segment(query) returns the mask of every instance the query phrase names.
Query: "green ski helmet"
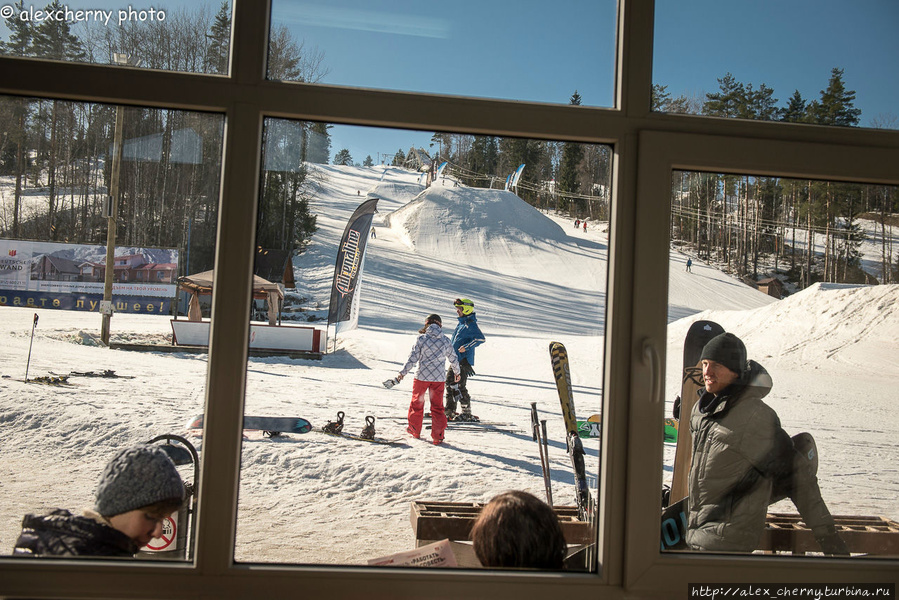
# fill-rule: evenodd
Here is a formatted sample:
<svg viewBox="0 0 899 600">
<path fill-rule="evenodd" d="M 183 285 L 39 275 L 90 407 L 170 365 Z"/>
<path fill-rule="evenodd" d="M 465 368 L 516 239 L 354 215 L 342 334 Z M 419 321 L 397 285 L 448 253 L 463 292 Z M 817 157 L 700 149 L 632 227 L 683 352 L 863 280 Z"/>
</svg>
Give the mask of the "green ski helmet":
<svg viewBox="0 0 899 600">
<path fill-rule="evenodd" d="M 474 311 L 474 304 L 472 300 L 463 298 L 461 299 L 456 299 L 453 304 L 457 308 L 462 310 L 462 315 L 465 316 L 472 314 Z"/>
</svg>

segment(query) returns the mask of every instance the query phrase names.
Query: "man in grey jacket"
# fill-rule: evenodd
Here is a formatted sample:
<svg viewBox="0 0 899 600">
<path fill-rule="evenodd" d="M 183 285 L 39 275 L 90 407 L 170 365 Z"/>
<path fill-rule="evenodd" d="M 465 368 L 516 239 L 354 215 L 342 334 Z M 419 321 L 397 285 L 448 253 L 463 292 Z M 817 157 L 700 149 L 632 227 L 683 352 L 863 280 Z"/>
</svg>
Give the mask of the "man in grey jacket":
<svg viewBox="0 0 899 600">
<path fill-rule="evenodd" d="M 765 527 L 767 510 L 776 482 L 779 492 L 789 495 L 826 554 L 849 554 L 835 530 L 834 521 L 821 496 L 815 473 L 798 467 L 797 452 L 791 439 L 782 428 L 777 413 L 761 400 L 771 391 L 773 383 L 767 371 L 756 362 L 747 360 L 746 348 L 742 341 L 731 333 L 724 333 L 710 340 L 701 353 L 705 387 L 690 416 L 693 450 L 689 482 L 689 507 L 686 537 L 687 545 L 694 550 L 720 552 L 751 552 L 757 549 Z"/>
</svg>

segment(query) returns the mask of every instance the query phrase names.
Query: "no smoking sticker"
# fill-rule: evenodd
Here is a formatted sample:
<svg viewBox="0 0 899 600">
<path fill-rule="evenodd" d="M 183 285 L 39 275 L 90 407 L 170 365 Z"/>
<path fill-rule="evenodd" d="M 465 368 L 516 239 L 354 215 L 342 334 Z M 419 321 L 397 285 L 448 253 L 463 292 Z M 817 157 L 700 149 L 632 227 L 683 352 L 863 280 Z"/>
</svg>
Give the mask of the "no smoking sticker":
<svg viewBox="0 0 899 600">
<path fill-rule="evenodd" d="M 166 517 L 163 522 L 163 531 L 161 537 L 152 539 L 147 545 L 145 549 L 152 551 L 174 550 L 174 543 L 176 538 L 177 524 L 174 515 L 171 517 Z"/>
</svg>

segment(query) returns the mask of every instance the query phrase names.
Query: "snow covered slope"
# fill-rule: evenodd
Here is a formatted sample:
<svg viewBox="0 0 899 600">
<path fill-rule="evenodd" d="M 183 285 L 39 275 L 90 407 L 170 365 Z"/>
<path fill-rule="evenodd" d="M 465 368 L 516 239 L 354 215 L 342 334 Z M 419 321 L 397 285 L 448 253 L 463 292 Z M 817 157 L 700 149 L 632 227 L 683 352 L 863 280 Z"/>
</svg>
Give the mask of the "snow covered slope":
<svg viewBox="0 0 899 600">
<path fill-rule="evenodd" d="M 476 415 L 505 424 L 502 432 L 449 431 L 444 447 L 412 440 L 404 447 L 375 446 L 314 433 L 270 440 L 250 434 L 243 444 L 236 556 L 241 561 L 363 564 L 366 559 L 413 547 L 408 504 L 414 500 L 485 501 L 498 492 L 518 488 L 544 495 L 538 450 L 529 433 L 530 401 L 548 422 L 553 485 L 559 504 L 573 501 L 573 484 L 547 348 L 551 339 L 568 346 L 578 413 L 585 416 L 600 411 L 608 238 L 600 228 L 574 229 L 569 220 L 533 211 L 505 192 L 459 188 L 448 178 L 421 195 L 418 173 L 396 169 L 318 166 L 313 210 L 318 214 L 318 234 L 294 266 L 302 293 L 326 308 L 337 243 L 351 213 L 372 192 L 382 197 L 366 259 L 359 330 L 340 333 L 337 351 L 318 361 L 251 357 L 247 366 L 246 414 L 298 415 L 319 427 L 345 410 L 347 431 L 360 432 L 367 414 L 376 415 L 379 435 L 402 438 L 412 379 L 388 391 L 379 383 L 401 369 L 425 315 L 436 311 L 452 326 L 452 299 L 472 297 L 488 343 L 478 348 L 471 390 Z M 770 400 L 789 432 L 810 431 L 819 439 L 823 493 L 834 513 L 899 517 L 899 451 L 893 442 L 898 423 L 894 388 L 899 375 L 896 345 L 899 286 L 860 288 L 815 287 L 778 302 L 694 260 L 693 274 L 684 272 L 685 256 L 671 252 L 667 399 L 679 390 L 680 344 L 691 320 L 710 317 L 745 339 L 751 354 L 771 371 L 775 384 Z M 25 513 L 60 506 L 73 509 L 89 506 L 99 473 L 113 449 L 164 433 L 184 434 L 187 421 L 204 410 L 206 355 L 113 351 L 84 343 L 101 328 L 99 315 L 0 306 L 0 374 L 11 376 L 0 381 L 0 548 L 11 548 Z M 112 320 L 113 341 L 164 343 L 171 330 L 165 317 L 118 314 Z M 77 378 L 67 388 L 22 383 L 35 311 L 38 315 L 29 376 L 109 369 L 134 379 Z M 595 473 L 599 444 L 587 442 L 587 463 Z M 673 446 L 668 445 L 665 469 L 669 473 Z"/>
</svg>

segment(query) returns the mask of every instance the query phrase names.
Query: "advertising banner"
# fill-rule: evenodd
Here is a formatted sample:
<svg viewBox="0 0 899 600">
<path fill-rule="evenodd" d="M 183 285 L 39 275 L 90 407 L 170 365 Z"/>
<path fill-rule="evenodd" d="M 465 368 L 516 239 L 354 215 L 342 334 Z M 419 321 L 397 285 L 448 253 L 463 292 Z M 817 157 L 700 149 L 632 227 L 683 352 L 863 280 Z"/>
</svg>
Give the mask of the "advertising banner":
<svg viewBox="0 0 899 600">
<path fill-rule="evenodd" d="M 358 322 L 358 292 L 363 269 L 364 253 L 372 222 L 377 206 L 378 198 L 372 198 L 362 203 L 351 216 L 340 243 L 336 261 L 329 308 L 328 325 L 346 322 L 348 330 L 354 328 Z"/>
<path fill-rule="evenodd" d="M 106 271 L 106 246 L 0 239 L 0 306 L 21 306 L 70 310 L 99 311 L 99 303 L 103 299 Z M 113 274 L 112 302 L 115 311 L 154 314 L 168 314 L 177 289 L 176 282 L 179 256 L 177 249 L 131 247 L 116 247 Z"/>
</svg>

